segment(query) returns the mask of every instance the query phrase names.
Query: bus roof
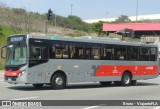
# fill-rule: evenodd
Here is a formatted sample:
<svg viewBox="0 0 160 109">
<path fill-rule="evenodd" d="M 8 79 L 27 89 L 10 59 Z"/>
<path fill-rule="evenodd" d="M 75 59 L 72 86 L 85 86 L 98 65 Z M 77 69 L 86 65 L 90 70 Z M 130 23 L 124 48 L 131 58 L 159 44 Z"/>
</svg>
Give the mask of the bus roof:
<svg viewBox="0 0 160 109">
<path fill-rule="evenodd" d="M 42 34 L 44 35 L 34 34 L 36 35 L 32 34 L 28 34 L 26 35 L 28 39 L 29 38 L 41 39 L 54 40 L 65 41 L 80 42 L 86 42 L 91 43 L 106 44 L 114 44 L 125 45 L 140 46 L 156 46 L 158 45 L 150 44 L 144 44 L 140 42 L 131 42 L 121 41 L 120 39 L 116 38 L 103 37 L 89 36 L 72 37 L 68 36 L 49 36 Z M 16 34 L 19 35 L 25 35 L 23 34 Z M 17 35 L 13 35 L 10 37 L 15 36 Z"/>
</svg>

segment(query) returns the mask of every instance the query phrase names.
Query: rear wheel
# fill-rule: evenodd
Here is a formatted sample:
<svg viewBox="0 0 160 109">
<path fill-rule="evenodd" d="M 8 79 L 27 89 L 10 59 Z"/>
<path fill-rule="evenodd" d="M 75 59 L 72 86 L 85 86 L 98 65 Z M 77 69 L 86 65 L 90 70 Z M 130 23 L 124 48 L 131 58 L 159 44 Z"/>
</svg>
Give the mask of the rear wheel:
<svg viewBox="0 0 160 109">
<path fill-rule="evenodd" d="M 54 90 L 61 89 L 62 89 L 66 87 L 66 79 L 64 75 L 59 73 L 58 73 L 54 75 L 53 76 L 51 80 L 51 88 L 56 89 Z"/>
<path fill-rule="evenodd" d="M 104 86 L 108 86 L 113 82 L 109 81 L 107 82 L 101 82 L 99 83 Z"/>
<path fill-rule="evenodd" d="M 34 87 L 39 88 L 43 87 L 44 84 L 33 84 Z"/>
<path fill-rule="evenodd" d="M 132 82 L 131 78 L 131 74 L 127 72 L 125 72 L 122 77 L 121 82 L 121 83 L 123 86 L 127 86 L 131 85 L 131 80 Z"/>
</svg>

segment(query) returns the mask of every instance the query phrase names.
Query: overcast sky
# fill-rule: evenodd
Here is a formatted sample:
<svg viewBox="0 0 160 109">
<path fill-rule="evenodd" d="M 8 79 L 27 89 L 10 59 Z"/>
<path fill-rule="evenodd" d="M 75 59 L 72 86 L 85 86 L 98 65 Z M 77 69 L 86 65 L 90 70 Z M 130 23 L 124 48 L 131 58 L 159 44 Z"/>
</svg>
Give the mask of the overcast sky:
<svg viewBox="0 0 160 109">
<path fill-rule="evenodd" d="M 50 8 L 59 15 L 63 16 L 67 16 L 71 14 L 71 4 L 73 4 L 72 10 L 74 15 L 81 17 L 83 19 L 91 19 L 113 17 L 117 17 L 121 15 L 133 16 L 137 14 L 136 13 L 137 0 L 0 0 L 0 2 L 4 4 L 9 7 L 19 8 L 23 8 L 33 12 L 46 13 L 49 8 Z M 139 15 L 154 14 L 160 14 L 160 0 L 138 0 L 138 13 Z"/>
</svg>

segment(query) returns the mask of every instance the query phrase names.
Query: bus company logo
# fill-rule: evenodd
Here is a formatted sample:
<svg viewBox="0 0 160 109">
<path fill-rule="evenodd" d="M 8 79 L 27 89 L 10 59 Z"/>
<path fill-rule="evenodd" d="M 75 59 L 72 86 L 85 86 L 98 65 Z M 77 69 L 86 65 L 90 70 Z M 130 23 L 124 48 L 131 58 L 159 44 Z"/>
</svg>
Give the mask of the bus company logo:
<svg viewBox="0 0 160 109">
<path fill-rule="evenodd" d="M 118 73 L 117 67 L 115 66 L 114 65 L 114 69 L 112 73 Z"/>
<path fill-rule="evenodd" d="M 11 101 L 2 101 L 2 106 L 11 106 Z"/>
<path fill-rule="evenodd" d="M 153 70 L 153 66 L 148 66 L 150 67 L 146 67 L 146 70 Z"/>
<path fill-rule="evenodd" d="M 138 70 L 138 68 L 139 67 L 135 66 L 135 70 Z"/>
</svg>

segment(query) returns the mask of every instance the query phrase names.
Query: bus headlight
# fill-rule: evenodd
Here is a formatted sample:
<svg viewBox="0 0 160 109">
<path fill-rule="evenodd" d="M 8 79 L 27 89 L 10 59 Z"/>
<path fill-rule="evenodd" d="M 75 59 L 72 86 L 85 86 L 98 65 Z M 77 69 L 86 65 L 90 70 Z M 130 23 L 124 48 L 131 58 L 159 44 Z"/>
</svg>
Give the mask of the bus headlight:
<svg viewBox="0 0 160 109">
<path fill-rule="evenodd" d="M 20 72 L 18 76 L 21 76 L 26 73 L 26 70 L 24 70 Z"/>
</svg>

